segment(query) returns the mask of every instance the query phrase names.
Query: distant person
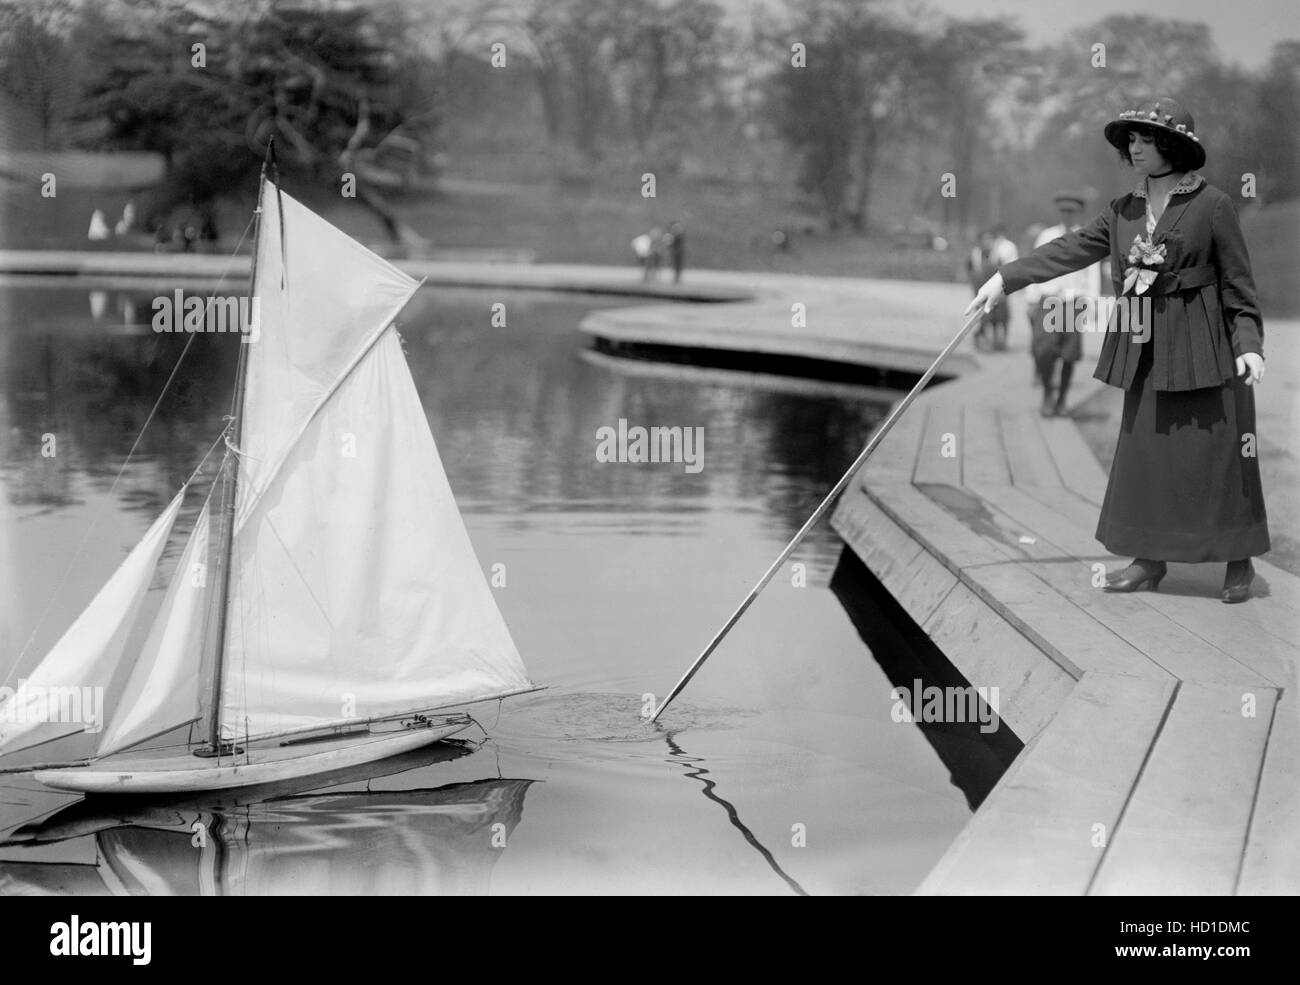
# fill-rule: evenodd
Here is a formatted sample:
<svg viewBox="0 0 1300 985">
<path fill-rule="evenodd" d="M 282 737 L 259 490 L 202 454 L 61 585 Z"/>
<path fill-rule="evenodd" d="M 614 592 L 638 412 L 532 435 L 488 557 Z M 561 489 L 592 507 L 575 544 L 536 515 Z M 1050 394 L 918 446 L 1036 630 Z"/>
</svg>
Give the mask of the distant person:
<svg viewBox="0 0 1300 985">
<path fill-rule="evenodd" d="M 651 245 L 651 250 L 647 262 L 648 271 L 647 280 L 659 281 L 659 271 L 662 264 L 665 246 L 663 229 L 654 226 L 648 234 Z"/>
<path fill-rule="evenodd" d="M 968 256 L 966 264 L 968 278 L 973 291 L 977 293 L 982 285 L 997 272 L 999 266 L 996 251 L 996 239 L 992 230 L 984 230 L 979 235 L 978 241 Z M 987 350 L 993 346 L 998 324 L 1005 331 L 1008 314 L 1007 306 L 1004 302 L 993 306 L 991 310 L 983 314 L 973 341 L 977 350 Z"/>
<path fill-rule="evenodd" d="M 634 238 L 631 245 L 641 267 L 643 281 L 648 281 L 650 277 L 650 258 L 653 251 L 653 246 L 649 234 L 643 233 Z"/>
<path fill-rule="evenodd" d="M 1031 331 L 1031 355 L 1035 365 L 1038 380 L 1044 391 L 1040 413 L 1045 417 L 1064 415 L 1066 411 L 1068 393 L 1075 365 L 1082 356 L 1082 335 L 1076 329 L 1087 332 L 1092 326 L 1085 321 L 1095 310 L 1095 299 L 1100 295 L 1102 287 L 1100 263 L 1026 287 L 1027 313 Z M 1060 222 L 1041 231 L 1034 242 L 1035 249 L 1078 229 L 1086 198 L 1081 192 L 1063 191 L 1054 196 Z M 1085 298 L 1094 299 L 1089 307 L 1076 310 L 1076 301 Z M 1049 307 L 1056 309 L 1053 321 L 1044 326 Z M 1055 366 L 1060 361 L 1059 385 L 1054 386 Z M 1048 327 L 1069 329 L 1049 331 Z"/>
<path fill-rule="evenodd" d="M 114 228 L 115 235 L 119 236 L 124 236 L 133 230 L 135 224 L 136 214 L 135 204 L 129 200 L 124 206 L 121 219 L 117 222 Z"/>
<path fill-rule="evenodd" d="M 1016 260 L 1018 256 L 1018 251 L 1015 245 L 1006 235 L 1006 226 L 1000 223 L 993 227 L 993 254 L 998 267 Z M 1008 315 L 1010 310 L 1004 307 L 1000 319 L 994 322 L 992 326 L 994 335 L 993 348 L 999 351 L 1005 351 L 1007 347 Z"/>
<path fill-rule="evenodd" d="M 683 225 L 679 222 L 675 221 L 670 224 L 667 236 L 667 245 L 673 271 L 673 283 L 680 283 L 684 266 L 685 244 L 685 235 Z"/>
<path fill-rule="evenodd" d="M 104 241 L 110 238 L 111 234 L 111 230 L 107 223 L 106 218 L 102 210 L 94 209 L 87 235 L 89 240 L 94 241 Z"/>
</svg>

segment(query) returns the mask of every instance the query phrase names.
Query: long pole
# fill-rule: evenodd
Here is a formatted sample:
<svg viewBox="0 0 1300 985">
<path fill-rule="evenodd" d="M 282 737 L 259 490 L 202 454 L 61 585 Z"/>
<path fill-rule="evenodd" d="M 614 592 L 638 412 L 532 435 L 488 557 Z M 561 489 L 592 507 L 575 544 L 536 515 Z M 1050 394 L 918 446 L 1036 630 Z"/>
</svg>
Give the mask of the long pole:
<svg viewBox="0 0 1300 985">
<path fill-rule="evenodd" d="M 754 587 L 676 684 L 648 721 L 655 722 L 671 702 L 689 682 L 819 520 L 830 508 L 893 426 L 924 388 L 947 357 L 957 348 L 983 316 L 983 309 L 978 309 L 942 351 L 905 397 L 897 404 L 875 432 L 864 449 L 762 576 Z"/>
<path fill-rule="evenodd" d="M 211 714 L 208 733 L 209 750 L 214 754 L 221 753 L 221 707 L 225 648 L 228 625 L 229 596 L 233 563 L 233 546 L 239 462 L 228 449 L 223 464 L 222 517 L 223 522 L 218 557 L 221 563 L 220 592 L 216 601 L 217 628 L 212 666 L 211 699 Z M 241 336 L 234 393 L 232 397 L 230 430 L 234 448 L 240 448 L 242 444 L 244 399 L 247 373 L 247 341 Z M 260 245 L 262 206 L 268 165 L 274 160 L 273 137 L 262 164 L 258 189 L 250 282 L 249 312 L 257 313 L 261 309 L 256 305 L 257 273 Z"/>
</svg>

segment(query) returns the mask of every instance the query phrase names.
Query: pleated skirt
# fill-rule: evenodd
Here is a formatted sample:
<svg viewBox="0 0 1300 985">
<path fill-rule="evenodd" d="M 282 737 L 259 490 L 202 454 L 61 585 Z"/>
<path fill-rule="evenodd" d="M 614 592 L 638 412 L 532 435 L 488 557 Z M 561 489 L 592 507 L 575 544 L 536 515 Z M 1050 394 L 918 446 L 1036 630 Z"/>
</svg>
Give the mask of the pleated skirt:
<svg viewBox="0 0 1300 985">
<path fill-rule="evenodd" d="M 1098 540 L 1113 554 L 1152 560 L 1187 562 L 1229 561 L 1267 553 L 1270 543 L 1259 466 L 1253 390 L 1237 377 L 1222 385 L 1182 391 L 1156 391 L 1152 381 L 1153 346 L 1142 346 L 1132 387 L 1126 391 L 1120 431 L 1096 534 Z"/>
</svg>

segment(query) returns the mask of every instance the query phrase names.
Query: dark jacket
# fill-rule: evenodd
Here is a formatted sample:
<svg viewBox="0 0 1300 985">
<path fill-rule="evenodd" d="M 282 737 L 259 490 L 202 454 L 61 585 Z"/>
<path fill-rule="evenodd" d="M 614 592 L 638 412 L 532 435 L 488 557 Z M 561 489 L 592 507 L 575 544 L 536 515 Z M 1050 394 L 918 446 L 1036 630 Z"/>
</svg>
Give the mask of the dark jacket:
<svg viewBox="0 0 1300 985">
<path fill-rule="evenodd" d="M 1094 377 L 1127 390 L 1133 384 L 1142 344 L 1153 345 L 1152 384 L 1157 391 L 1182 391 L 1222 385 L 1235 376 L 1235 357 L 1251 351 L 1262 355 L 1262 326 L 1248 254 L 1233 204 L 1227 194 L 1205 183 L 1199 175 L 1189 174 L 1179 182 L 1156 226 L 1152 241 L 1166 246 L 1166 259 L 1154 268 L 1160 274 L 1143 295 L 1151 298 L 1151 331 L 1145 343 L 1116 316 L 1110 320 Z M 1088 225 L 1048 243 L 1000 269 L 1007 294 L 1110 257 L 1115 296 L 1121 296 L 1129 250 L 1136 236 L 1146 234 L 1146 193 L 1142 187 L 1114 201 Z"/>
</svg>

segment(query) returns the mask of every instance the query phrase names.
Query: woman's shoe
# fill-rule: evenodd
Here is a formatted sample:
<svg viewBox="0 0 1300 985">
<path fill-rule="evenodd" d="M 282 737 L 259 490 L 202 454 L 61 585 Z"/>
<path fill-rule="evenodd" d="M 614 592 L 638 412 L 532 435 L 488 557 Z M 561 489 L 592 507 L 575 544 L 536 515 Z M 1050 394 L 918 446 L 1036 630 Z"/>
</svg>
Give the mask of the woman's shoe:
<svg viewBox="0 0 1300 985">
<path fill-rule="evenodd" d="M 1135 559 L 1134 562 L 1112 579 L 1108 579 L 1104 590 L 1110 592 L 1133 592 L 1138 590 L 1145 584 L 1149 584 L 1151 591 L 1157 591 L 1160 582 L 1166 574 L 1167 568 L 1164 562 Z"/>
<path fill-rule="evenodd" d="M 1221 599 L 1225 603 L 1242 603 L 1250 597 L 1250 589 L 1255 573 L 1252 562 L 1248 559 L 1228 562 Z"/>
</svg>

